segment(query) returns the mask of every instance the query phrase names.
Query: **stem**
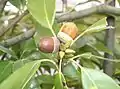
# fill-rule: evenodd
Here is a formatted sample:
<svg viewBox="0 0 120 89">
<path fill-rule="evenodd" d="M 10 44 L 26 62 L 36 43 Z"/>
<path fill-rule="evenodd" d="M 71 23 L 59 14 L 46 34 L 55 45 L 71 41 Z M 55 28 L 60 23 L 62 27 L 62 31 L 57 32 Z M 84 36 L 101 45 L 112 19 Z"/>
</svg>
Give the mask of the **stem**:
<svg viewBox="0 0 120 89">
<path fill-rule="evenodd" d="M 1 59 L 2 60 L 4 60 L 5 56 L 6 58 L 7 53 L 4 53 Z"/>
<path fill-rule="evenodd" d="M 67 0 L 62 0 L 63 4 L 63 8 L 62 6 L 63 12 L 66 12 L 67 6 Z"/>
<path fill-rule="evenodd" d="M 115 36 L 115 29 L 111 28 L 110 28 L 106 30 L 105 39 L 105 44 L 109 50 L 110 49 L 113 53 L 114 48 Z M 113 68 L 113 63 L 107 60 L 105 60 L 103 64 L 103 67 L 104 73 L 109 74 L 107 75 L 112 76 L 113 74 L 114 69 Z M 114 28 L 115 24 L 115 18 L 111 16 L 108 16 L 107 19 L 108 26 L 113 26 Z M 106 54 L 105 52 L 104 57 L 110 59 L 108 60 L 113 60 L 113 56 L 107 53 Z M 109 5 L 114 6 L 115 6 L 115 0 L 112 0 L 109 4 Z"/>
<path fill-rule="evenodd" d="M 61 71 L 62 63 L 62 59 L 60 59 L 59 66 L 59 71 L 61 74 L 62 69 Z"/>
</svg>

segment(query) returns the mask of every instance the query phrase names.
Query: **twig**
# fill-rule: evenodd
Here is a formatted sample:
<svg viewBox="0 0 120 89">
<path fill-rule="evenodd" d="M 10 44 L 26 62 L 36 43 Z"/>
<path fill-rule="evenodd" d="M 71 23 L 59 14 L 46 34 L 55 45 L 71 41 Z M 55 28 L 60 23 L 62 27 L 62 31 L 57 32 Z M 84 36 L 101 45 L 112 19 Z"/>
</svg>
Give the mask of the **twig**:
<svg viewBox="0 0 120 89">
<path fill-rule="evenodd" d="M 10 39 L 6 40 L 5 41 L 0 43 L 1 44 L 4 46 L 9 47 L 7 46 L 11 46 L 26 40 L 30 38 L 34 35 L 35 31 L 36 30 L 31 29 L 33 30 L 30 30 L 24 33 Z"/>
<path fill-rule="evenodd" d="M 60 16 L 56 16 L 57 21 L 60 22 L 69 21 L 82 18 L 96 13 L 97 14 L 113 15 L 119 16 L 120 14 L 120 9 L 118 8 L 113 7 L 108 5 L 101 5 L 93 7 L 92 7 L 88 9 L 77 12 L 75 11 L 68 13 L 67 13 L 63 15 L 63 14 Z"/>
<path fill-rule="evenodd" d="M 1 59 L 2 60 L 4 60 L 5 56 L 6 58 L 7 53 L 4 53 Z"/>
<path fill-rule="evenodd" d="M 0 0 L 0 13 L 2 13 L 6 4 L 6 2 L 9 0 Z"/>
<path fill-rule="evenodd" d="M 28 11 L 25 11 L 22 15 L 18 16 L 18 14 L 15 19 L 10 22 L 9 23 L 9 24 L 6 28 L 2 26 L 0 28 L 0 36 L 4 35 L 4 33 L 8 31 L 11 27 L 15 26 L 27 13 L 28 15 Z"/>
</svg>

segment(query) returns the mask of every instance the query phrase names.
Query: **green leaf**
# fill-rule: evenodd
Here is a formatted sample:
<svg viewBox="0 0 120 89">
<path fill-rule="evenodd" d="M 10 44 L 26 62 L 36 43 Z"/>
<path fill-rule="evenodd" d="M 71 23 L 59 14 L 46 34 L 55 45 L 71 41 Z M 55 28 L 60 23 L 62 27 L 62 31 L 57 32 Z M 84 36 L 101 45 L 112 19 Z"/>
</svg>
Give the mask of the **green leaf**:
<svg viewBox="0 0 120 89">
<path fill-rule="evenodd" d="M 119 2 L 120 4 L 120 0 L 116 0 Z"/>
<path fill-rule="evenodd" d="M 40 85 L 36 78 L 34 76 L 27 84 L 24 89 L 41 89 Z"/>
<path fill-rule="evenodd" d="M 26 64 L 22 67 L 17 70 L 10 76 L 4 81 L 0 84 L 0 89 L 23 89 L 31 78 L 35 73 L 39 67 L 40 63 L 39 61 L 32 61 L 34 62 L 30 62 Z"/>
<path fill-rule="evenodd" d="M 107 48 L 103 43 L 99 42 L 98 42 L 94 45 L 92 46 L 95 47 L 97 50 L 108 53 L 111 55 L 113 55 L 112 51 Z"/>
<path fill-rule="evenodd" d="M 36 20 L 37 21 L 43 26 L 50 29 L 53 35 L 55 34 L 52 28 L 52 26 L 54 22 L 55 14 L 55 10 L 56 0 L 33 0 L 35 1 L 31 0 L 28 0 L 28 5 L 27 5 L 29 10 L 31 14 Z"/>
<path fill-rule="evenodd" d="M 13 65 L 13 71 L 15 71 L 23 66 L 24 66 L 24 64 L 23 60 L 17 60 L 19 61 L 15 61 Z"/>
<path fill-rule="evenodd" d="M 91 34 L 92 33 L 99 32 L 107 28 L 106 25 L 107 25 L 106 21 L 106 17 L 98 21 L 89 27 L 76 38 L 75 39 L 72 43 L 71 45 L 72 45 L 79 39 L 86 34 Z"/>
<path fill-rule="evenodd" d="M 11 4 L 12 4 L 18 8 L 21 9 L 21 7 L 25 6 L 26 2 L 26 0 L 9 0 Z"/>
<path fill-rule="evenodd" d="M 69 63 L 65 66 L 64 66 L 63 70 L 63 74 L 64 76 L 72 79 L 73 80 L 80 80 L 80 72 L 77 70 L 78 69 L 74 67 L 76 66 L 71 63 Z"/>
<path fill-rule="evenodd" d="M 54 86 L 55 84 L 55 89 L 63 89 L 62 78 L 62 74 L 61 73 L 57 73 L 55 76 L 54 84 L 55 82 Z"/>
<path fill-rule="evenodd" d="M 107 22 L 106 21 L 106 17 L 98 21 L 86 29 L 86 33 L 90 33 L 102 31 L 102 30 L 106 29 Z"/>
<path fill-rule="evenodd" d="M 0 79 L 0 83 L 8 77 L 12 72 L 13 63 L 8 61 L 0 61 L 0 77 L 1 75 Z"/>
<path fill-rule="evenodd" d="M 0 45 L 0 51 L 1 51 L 8 54 L 17 59 L 17 57 L 13 51 L 8 49 L 8 48 L 3 47 L 5 46 Z"/>
<path fill-rule="evenodd" d="M 50 75 L 41 75 L 35 78 L 38 80 L 39 84 L 49 84 L 53 85 L 55 83 L 50 81 L 54 81 L 54 77 Z"/>
<path fill-rule="evenodd" d="M 112 78 L 101 72 L 97 70 L 90 69 L 81 67 L 82 78 L 83 88 L 86 89 L 120 89 L 120 88 Z"/>
<path fill-rule="evenodd" d="M 36 45 L 34 39 L 32 38 L 28 40 L 23 43 L 23 47 L 24 51 L 27 51 L 36 49 Z"/>
<path fill-rule="evenodd" d="M 38 43 L 39 45 L 40 39 L 41 37 L 48 36 L 53 36 L 53 35 L 50 30 L 50 29 L 44 27 L 39 24 L 40 23 L 35 22 L 36 29 L 35 27 L 36 31 L 36 34 L 34 35 L 34 39 L 37 45 Z"/>
</svg>

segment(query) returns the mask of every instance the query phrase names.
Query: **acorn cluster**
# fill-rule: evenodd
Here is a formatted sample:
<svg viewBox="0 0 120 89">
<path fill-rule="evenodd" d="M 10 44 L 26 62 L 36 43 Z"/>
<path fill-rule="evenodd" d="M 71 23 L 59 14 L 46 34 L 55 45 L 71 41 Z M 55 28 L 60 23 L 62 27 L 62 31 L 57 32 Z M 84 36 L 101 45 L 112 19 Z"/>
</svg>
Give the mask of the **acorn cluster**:
<svg viewBox="0 0 120 89">
<path fill-rule="evenodd" d="M 40 39 L 39 47 L 40 51 L 47 53 L 54 53 L 59 51 L 60 49 L 61 51 L 61 45 L 66 44 L 74 40 L 78 34 L 78 29 L 76 25 L 72 22 L 68 22 L 64 23 L 60 29 L 60 30 L 57 35 L 57 37 L 44 37 Z M 68 51 L 69 50 L 70 52 L 69 48 L 68 50 L 65 51 Z"/>
</svg>

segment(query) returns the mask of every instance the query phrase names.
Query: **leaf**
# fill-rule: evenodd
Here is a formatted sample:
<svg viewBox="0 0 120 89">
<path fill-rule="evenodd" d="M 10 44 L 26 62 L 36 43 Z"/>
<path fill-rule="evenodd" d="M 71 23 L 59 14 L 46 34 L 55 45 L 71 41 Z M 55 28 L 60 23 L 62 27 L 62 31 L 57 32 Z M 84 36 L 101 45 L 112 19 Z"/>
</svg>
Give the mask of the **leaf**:
<svg viewBox="0 0 120 89">
<path fill-rule="evenodd" d="M 62 74 L 61 73 L 57 73 L 55 76 L 54 84 L 55 82 L 54 86 L 55 84 L 55 89 L 63 89 L 62 78 Z"/>
<path fill-rule="evenodd" d="M 35 73 L 38 68 L 40 64 L 40 62 L 36 61 L 32 61 L 34 62 L 30 62 L 26 64 L 22 67 L 17 70 L 10 76 L 4 81 L 0 84 L 0 89 L 23 89 L 28 82 Z"/>
<path fill-rule="evenodd" d="M 24 6 L 25 6 L 26 2 L 26 0 L 9 0 L 11 4 L 12 4 L 18 8 L 22 9 L 20 8 Z"/>
<path fill-rule="evenodd" d="M 41 89 L 40 85 L 36 78 L 34 76 L 28 83 L 25 87 L 24 89 Z"/>
<path fill-rule="evenodd" d="M 120 4 L 120 0 L 116 0 L 119 2 Z"/>
<path fill-rule="evenodd" d="M 76 66 L 71 63 L 69 63 L 65 66 L 64 66 L 63 70 L 63 74 L 64 76 L 72 79 L 73 80 L 80 80 L 80 72 L 74 67 Z"/>
<path fill-rule="evenodd" d="M 99 32 L 107 28 L 106 25 L 107 25 L 106 21 L 106 17 L 98 21 L 86 29 L 84 32 L 80 33 L 81 34 L 77 37 L 75 39 L 72 43 L 71 45 L 72 45 L 83 36 L 86 34 L 91 34 L 92 33 Z"/>
<path fill-rule="evenodd" d="M 34 61 L 27 63 L 22 67 L 17 70 L 4 81 L 0 84 L 0 89 L 24 89 L 27 84 L 31 79 L 34 75 L 39 67 L 41 62 L 49 62 L 53 64 L 55 67 L 56 65 L 57 71 L 58 69 L 57 64 L 53 61 L 49 59 L 41 59 L 43 60 Z"/>
<path fill-rule="evenodd" d="M 95 47 L 97 50 L 105 52 L 111 54 L 109 55 L 113 55 L 112 51 L 107 48 L 103 43 L 99 42 L 98 42 L 94 45 L 92 46 Z"/>
<path fill-rule="evenodd" d="M 23 60 L 17 60 L 19 61 L 15 61 L 13 65 L 13 69 L 12 67 L 13 71 L 15 71 L 23 66 L 24 66 L 24 64 Z"/>
<path fill-rule="evenodd" d="M 17 57 L 13 51 L 8 49 L 8 48 L 3 47 L 5 46 L 0 45 L 0 51 L 1 51 L 8 54 L 17 59 Z"/>
<path fill-rule="evenodd" d="M 0 79 L 0 83 L 8 77 L 12 72 L 13 63 L 8 61 L 0 61 L 0 77 L 1 75 Z"/>
<path fill-rule="evenodd" d="M 50 75 L 41 75 L 35 78 L 38 80 L 39 84 L 49 84 L 53 85 L 55 83 L 50 81 L 54 81 L 54 77 Z"/>
<path fill-rule="evenodd" d="M 23 43 L 23 47 L 24 51 L 27 51 L 36 49 L 36 45 L 34 39 L 32 38 L 28 40 Z"/>
<path fill-rule="evenodd" d="M 50 30 L 51 29 L 46 28 L 42 26 L 38 23 L 36 22 L 35 24 L 36 28 L 35 28 L 37 32 L 34 36 L 34 41 L 35 39 L 36 44 L 39 44 L 40 38 L 46 36 L 53 36 L 53 35 Z"/>
<path fill-rule="evenodd" d="M 86 33 L 98 32 L 102 30 L 106 29 L 107 22 L 106 21 L 106 17 L 98 21 L 86 29 Z"/>
<path fill-rule="evenodd" d="M 120 89 L 120 88 L 112 78 L 101 72 L 100 71 L 86 68 L 81 67 L 83 68 L 81 68 L 82 78 L 83 88 L 86 89 Z"/>
<path fill-rule="evenodd" d="M 54 34 L 55 34 L 52 28 L 53 23 L 54 23 L 55 14 L 55 10 L 56 0 L 33 0 L 35 1 L 31 0 L 28 0 L 28 5 L 27 5 L 29 10 L 31 14 L 36 20 L 37 21 L 43 26 L 50 29 L 53 35 Z"/>
</svg>

